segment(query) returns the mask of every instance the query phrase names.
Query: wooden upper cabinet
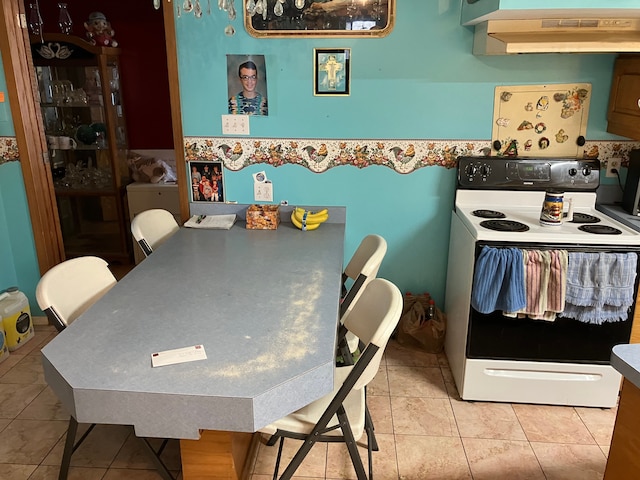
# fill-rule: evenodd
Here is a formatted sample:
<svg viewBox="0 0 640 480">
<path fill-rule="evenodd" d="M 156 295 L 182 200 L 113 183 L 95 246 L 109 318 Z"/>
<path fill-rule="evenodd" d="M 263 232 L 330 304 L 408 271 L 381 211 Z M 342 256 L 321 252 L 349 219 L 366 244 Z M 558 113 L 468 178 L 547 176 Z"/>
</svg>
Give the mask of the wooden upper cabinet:
<svg viewBox="0 0 640 480">
<path fill-rule="evenodd" d="M 634 55 L 621 55 L 616 60 L 608 110 L 608 132 L 640 141 L 640 56 Z"/>
</svg>

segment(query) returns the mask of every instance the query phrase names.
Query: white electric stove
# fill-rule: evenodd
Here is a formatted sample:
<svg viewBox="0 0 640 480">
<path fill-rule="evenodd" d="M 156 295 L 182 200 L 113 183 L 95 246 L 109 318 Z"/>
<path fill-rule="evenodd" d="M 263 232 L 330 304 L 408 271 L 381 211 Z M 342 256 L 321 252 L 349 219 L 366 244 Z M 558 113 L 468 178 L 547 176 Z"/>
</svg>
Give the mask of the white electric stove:
<svg viewBox="0 0 640 480">
<path fill-rule="evenodd" d="M 465 157 L 459 159 L 455 207 L 452 218 L 445 308 L 448 322 L 445 349 L 461 399 L 585 406 L 612 407 L 617 403 L 620 376 L 609 364 L 611 347 L 619 343 L 628 343 L 635 304 L 629 310 L 628 320 L 599 325 L 586 324 L 570 318 L 560 318 L 553 322 L 506 317 L 500 311 L 482 315 L 471 306 L 475 262 L 483 246 L 544 250 L 561 249 L 571 252 L 640 252 L 640 233 L 596 210 L 596 190 L 599 184 L 599 162 L 594 160 L 515 158 Z M 564 190 L 565 211 L 570 200 L 572 205 L 573 221 L 566 218 L 560 226 L 542 226 L 539 221 L 546 190 Z M 634 296 L 638 293 L 636 277 Z"/>
</svg>

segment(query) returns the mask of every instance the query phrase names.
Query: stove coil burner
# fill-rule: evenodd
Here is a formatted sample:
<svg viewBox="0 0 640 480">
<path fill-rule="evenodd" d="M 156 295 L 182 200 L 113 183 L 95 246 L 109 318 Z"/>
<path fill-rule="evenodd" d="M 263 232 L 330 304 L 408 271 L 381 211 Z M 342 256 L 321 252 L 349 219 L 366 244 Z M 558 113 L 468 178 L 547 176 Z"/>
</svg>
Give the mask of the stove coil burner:
<svg viewBox="0 0 640 480">
<path fill-rule="evenodd" d="M 507 216 L 503 213 L 498 211 L 482 209 L 478 209 L 480 210 L 474 210 L 472 213 L 473 215 L 479 217 L 484 218 L 499 219 L 504 218 Z"/>
<path fill-rule="evenodd" d="M 599 223 L 601 220 L 597 217 L 592 215 L 581 213 L 574 213 L 573 215 L 573 219 L 570 223 L 585 224 L 592 224 Z"/>
<path fill-rule="evenodd" d="M 529 230 L 528 226 L 522 223 L 516 221 L 508 220 L 487 220 L 481 222 L 480 225 L 484 227 L 492 230 L 508 232 L 524 232 Z"/>
<path fill-rule="evenodd" d="M 580 230 L 589 233 L 597 234 L 601 234 L 616 235 L 622 234 L 622 231 L 616 228 L 604 225 L 596 225 L 592 224 L 590 225 L 582 225 L 577 228 Z"/>
</svg>

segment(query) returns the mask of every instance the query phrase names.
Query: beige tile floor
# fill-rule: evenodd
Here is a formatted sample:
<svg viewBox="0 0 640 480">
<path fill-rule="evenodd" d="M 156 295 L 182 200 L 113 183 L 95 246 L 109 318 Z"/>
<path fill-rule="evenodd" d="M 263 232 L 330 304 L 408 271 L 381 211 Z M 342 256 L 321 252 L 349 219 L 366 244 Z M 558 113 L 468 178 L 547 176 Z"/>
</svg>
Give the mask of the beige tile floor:
<svg viewBox="0 0 640 480">
<path fill-rule="evenodd" d="M 375 480 L 602 480 L 616 412 L 616 410 L 516 404 L 506 404 L 460 401 L 444 355 L 433 355 L 405 348 L 392 341 L 387 348 L 380 370 L 369 389 L 369 401 L 380 449 L 374 456 Z M 67 425 L 68 416 L 44 381 L 39 354 L 40 348 L 55 336 L 55 330 L 47 326 L 37 326 L 35 337 L 0 363 L 0 480 L 53 480 L 57 477 Z M 160 478 L 149 462 L 131 428 L 122 426 L 98 426 L 74 455 L 69 480 L 154 480 Z M 355 478 L 345 447 L 337 444 L 325 445 L 315 446 L 297 472 L 299 480 L 334 480 Z M 251 480 L 270 480 L 277 448 L 260 444 L 257 458 L 253 466 Z M 180 466 L 178 442 L 172 441 L 163 457 L 171 469 L 178 471 Z M 284 457 L 286 462 L 295 450 L 295 442 L 286 441 Z M 366 450 L 362 447 L 361 452 L 366 459 Z"/>
</svg>

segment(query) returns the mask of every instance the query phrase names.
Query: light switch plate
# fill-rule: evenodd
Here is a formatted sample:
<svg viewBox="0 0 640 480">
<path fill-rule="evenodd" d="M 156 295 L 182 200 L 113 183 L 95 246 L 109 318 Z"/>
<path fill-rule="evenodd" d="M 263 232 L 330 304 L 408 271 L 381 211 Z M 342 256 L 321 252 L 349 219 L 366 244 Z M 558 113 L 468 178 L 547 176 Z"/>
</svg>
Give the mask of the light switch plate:
<svg viewBox="0 0 640 480">
<path fill-rule="evenodd" d="M 222 115 L 222 133 L 226 135 L 250 135 L 249 120 L 248 116 L 244 115 Z"/>
<path fill-rule="evenodd" d="M 267 182 L 263 183 L 255 182 L 254 185 L 254 199 L 257 203 L 258 201 L 267 202 L 273 202 L 273 185 L 271 182 Z"/>
</svg>

